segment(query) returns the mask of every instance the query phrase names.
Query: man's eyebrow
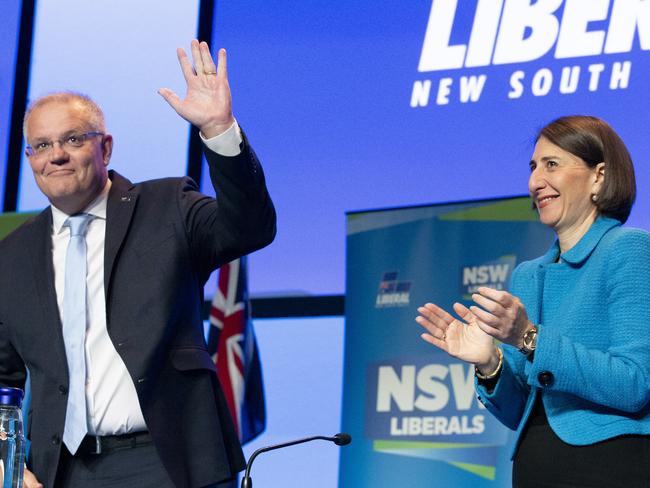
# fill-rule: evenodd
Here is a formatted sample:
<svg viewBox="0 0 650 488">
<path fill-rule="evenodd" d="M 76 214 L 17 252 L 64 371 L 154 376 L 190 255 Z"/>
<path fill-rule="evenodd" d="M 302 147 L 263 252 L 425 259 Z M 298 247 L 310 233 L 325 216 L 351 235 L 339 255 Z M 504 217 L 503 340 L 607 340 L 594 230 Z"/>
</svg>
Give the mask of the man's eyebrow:
<svg viewBox="0 0 650 488">
<path fill-rule="evenodd" d="M 66 136 L 73 134 L 88 132 L 86 130 L 79 128 L 73 128 L 75 129 L 70 129 L 65 131 L 61 133 L 61 137 Z"/>
<path fill-rule="evenodd" d="M 75 128 L 77 129 L 70 129 L 65 131 L 60 134 L 57 138 L 62 138 L 73 134 L 77 134 L 86 132 L 85 130 L 80 128 Z M 39 141 L 39 142 L 51 140 L 51 138 L 43 136 L 37 136 L 39 137 L 35 137 L 31 140 L 35 141 Z"/>
</svg>

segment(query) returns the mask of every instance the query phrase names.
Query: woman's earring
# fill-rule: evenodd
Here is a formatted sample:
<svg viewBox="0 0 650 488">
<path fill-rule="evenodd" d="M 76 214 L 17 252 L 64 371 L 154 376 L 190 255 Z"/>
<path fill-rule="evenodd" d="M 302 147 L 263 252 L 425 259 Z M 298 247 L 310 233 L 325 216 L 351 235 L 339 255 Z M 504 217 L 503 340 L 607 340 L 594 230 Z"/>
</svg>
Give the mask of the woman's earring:
<svg viewBox="0 0 650 488">
<path fill-rule="evenodd" d="M 591 197 L 592 202 L 595 203 L 597 202 L 598 198 L 599 197 L 595 194 L 592 194 Z"/>
</svg>

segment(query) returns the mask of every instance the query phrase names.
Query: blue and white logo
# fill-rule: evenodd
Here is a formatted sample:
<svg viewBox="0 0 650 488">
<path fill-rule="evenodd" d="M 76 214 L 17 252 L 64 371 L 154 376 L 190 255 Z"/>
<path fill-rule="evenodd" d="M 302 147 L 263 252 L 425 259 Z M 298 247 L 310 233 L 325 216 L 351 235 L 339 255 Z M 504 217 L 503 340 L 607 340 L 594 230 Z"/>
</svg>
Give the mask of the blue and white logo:
<svg viewBox="0 0 650 488">
<path fill-rule="evenodd" d="M 507 255 L 499 258 L 493 261 L 482 263 L 475 265 L 467 265 L 462 267 L 460 281 L 461 285 L 460 290 L 460 294 L 465 300 L 470 300 L 472 295 L 479 287 L 483 286 L 499 290 L 506 290 L 509 281 L 516 264 L 516 255 Z"/>
<path fill-rule="evenodd" d="M 494 479 L 498 447 L 506 444 L 507 436 L 498 421 L 478 402 L 474 388 L 474 372 L 472 367 L 444 354 L 436 354 L 432 363 L 432 357 L 411 357 L 368 365 L 367 376 L 366 416 L 365 435 L 372 440 L 374 451 L 412 457 L 436 460 L 448 463 L 487 479 Z"/>
<path fill-rule="evenodd" d="M 650 6 L 646 0 L 613 0 L 595 0 L 587 2 L 583 0 L 477 0 L 470 31 L 459 29 L 459 10 L 469 8 L 465 1 L 460 8 L 457 0 L 433 0 L 419 60 L 418 71 L 422 73 L 456 70 L 466 70 L 459 76 L 443 76 L 413 81 L 410 106 L 414 108 L 427 106 L 432 103 L 443 106 L 453 102 L 467 103 L 479 101 L 493 74 L 504 100 L 512 100 L 527 96 L 541 97 L 554 93 L 565 95 L 577 93 L 627 89 L 633 76 L 632 61 L 625 58 L 636 46 L 636 37 L 641 51 L 650 51 Z M 520 66 L 509 71 L 505 83 L 502 75 L 489 67 L 515 64 Z M 544 62 L 546 66 L 540 66 L 536 61 Z M 549 61 L 551 56 L 560 62 Z"/>
<path fill-rule="evenodd" d="M 410 304 L 410 297 L 411 281 L 398 281 L 398 271 L 391 271 L 384 273 L 380 282 L 375 304 L 375 308 L 403 307 Z"/>
</svg>

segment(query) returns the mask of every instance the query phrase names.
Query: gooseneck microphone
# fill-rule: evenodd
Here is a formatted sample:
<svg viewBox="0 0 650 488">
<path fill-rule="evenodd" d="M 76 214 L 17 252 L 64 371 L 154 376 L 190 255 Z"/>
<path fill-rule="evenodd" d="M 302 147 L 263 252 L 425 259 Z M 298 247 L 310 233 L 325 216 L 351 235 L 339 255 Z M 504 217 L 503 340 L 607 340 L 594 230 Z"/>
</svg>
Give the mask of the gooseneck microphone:
<svg viewBox="0 0 650 488">
<path fill-rule="evenodd" d="M 321 436 L 315 436 L 291 441 L 279 444 L 263 447 L 254 451 L 247 463 L 244 477 L 242 477 L 241 488 L 252 488 L 252 478 L 249 476 L 254 459 L 261 453 L 273 450 L 287 447 L 316 440 L 323 440 L 332 442 L 339 446 L 344 446 L 350 444 L 352 440 L 351 436 L 346 433 L 336 433 L 333 437 Z"/>
</svg>

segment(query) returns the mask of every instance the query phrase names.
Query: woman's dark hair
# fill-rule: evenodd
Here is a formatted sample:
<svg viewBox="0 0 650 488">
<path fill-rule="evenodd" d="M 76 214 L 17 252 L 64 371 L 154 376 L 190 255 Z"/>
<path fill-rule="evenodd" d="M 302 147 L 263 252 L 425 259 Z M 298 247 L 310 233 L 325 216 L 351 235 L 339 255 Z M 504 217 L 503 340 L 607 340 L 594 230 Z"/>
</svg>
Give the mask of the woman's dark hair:
<svg viewBox="0 0 650 488">
<path fill-rule="evenodd" d="M 635 173 L 630 155 L 623 141 L 613 129 L 604 121 L 598 118 L 590 116 L 566 116 L 554 120 L 539 131 L 536 141 L 543 137 L 553 144 L 582 159 L 591 169 L 603 161 L 605 165 L 605 177 L 602 186 L 595 203 L 599 214 L 617 219 L 623 223 L 628 219 L 636 194 Z"/>
</svg>

